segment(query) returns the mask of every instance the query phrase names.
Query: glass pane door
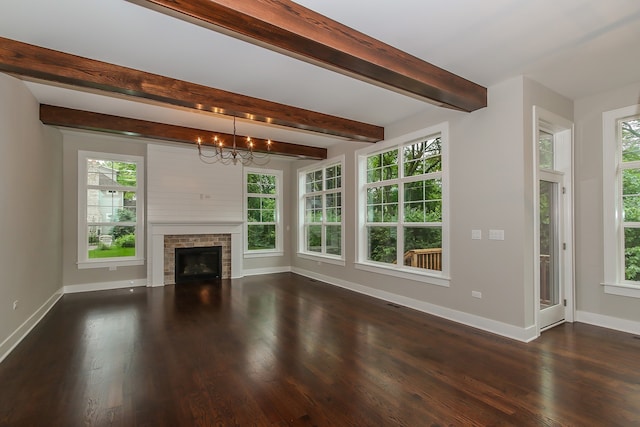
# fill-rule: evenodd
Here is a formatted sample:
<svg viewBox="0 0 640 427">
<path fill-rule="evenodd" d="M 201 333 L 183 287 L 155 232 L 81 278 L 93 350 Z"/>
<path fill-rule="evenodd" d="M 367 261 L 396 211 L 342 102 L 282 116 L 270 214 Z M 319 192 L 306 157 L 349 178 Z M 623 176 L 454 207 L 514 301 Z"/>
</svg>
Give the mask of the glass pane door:
<svg viewBox="0 0 640 427">
<path fill-rule="evenodd" d="M 540 309 L 552 306 L 559 303 L 559 295 L 558 254 L 557 248 L 558 244 L 557 238 L 556 201 L 557 183 L 541 180 L 540 183 Z"/>
<path fill-rule="evenodd" d="M 540 327 L 544 328 L 564 320 L 564 308 L 561 281 L 561 245 L 560 238 L 561 226 L 560 222 L 561 214 L 560 192 L 561 187 L 559 182 L 547 180 L 540 180 L 539 206 L 540 236 L 540 321 Z"/>
</svg>

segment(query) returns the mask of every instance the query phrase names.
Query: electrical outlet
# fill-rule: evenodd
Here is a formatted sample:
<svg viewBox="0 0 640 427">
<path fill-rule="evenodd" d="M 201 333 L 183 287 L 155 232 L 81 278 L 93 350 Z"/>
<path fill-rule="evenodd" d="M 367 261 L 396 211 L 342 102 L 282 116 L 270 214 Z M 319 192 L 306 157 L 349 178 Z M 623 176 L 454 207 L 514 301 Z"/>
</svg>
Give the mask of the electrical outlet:
<svg viewBox="0 0 640 427">
<path fill-rule="evenodd" d="M 478 291 L 472 291 L 472 297 L 478 298 L 482 298 L 482 293 Z"/>
<path fill-rule="evenodd" d="M 13 310 L 16 310 L 18 308 L 19 300 L 15 300 L 13 303 Z"/>
</svg>

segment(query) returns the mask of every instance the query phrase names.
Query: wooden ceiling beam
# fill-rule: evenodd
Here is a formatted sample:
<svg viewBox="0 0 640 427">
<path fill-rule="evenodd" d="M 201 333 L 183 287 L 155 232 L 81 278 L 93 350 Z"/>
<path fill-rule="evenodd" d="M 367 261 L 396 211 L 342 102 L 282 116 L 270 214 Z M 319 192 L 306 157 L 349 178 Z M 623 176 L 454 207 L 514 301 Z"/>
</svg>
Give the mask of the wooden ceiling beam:
<svg viewBox="0 0 640 427">
<path fill-rule="evenodd" d="M 135 119 L 61 107 L 42 104 L 40 108 L 40 120 L 47 125 L 111 133 L 116 134 L 149 138 L 195 145 L 198 138 L 202 139 L 204 145 L 210 145 L 215 135 L 225 143 L 225 147 L 229 147 L 233 136 L 229 134 Z M 308 159 L 327 159 L 327 149 L 275 141 L 272 141 L 271 153 L 281 155 L 298 157 Z M 251 137 L 254 144 L 254 151 L 261 152 L 267 152 L 267 140 Z M 246 151 L 244 144 L 240 144 L 237 149 Z M 242 141 L 244 137 L 237 134 L 237 140 Z"/>
<path fill-rule="evenodd" d="M 134 3 L 148 7 L 289 55 L 384 87 L 417 97 L 437 105 L 468 112 L 487 107 L 487 89 L 481 86 L 362 33 L 291 1 L 284 0 L 128 0 Z"/>
<path fill-rule="evenodd" d="M 251 97 L 180 80 L 65 53 L 0 37 L 0 70 L 19 76 L 37 80 L 64 84 L 86 89 L 96 89 L 110 93 L 152 101 L 156 103 L 237 117 L 307 131 L 363 142 L 376 142 L 384 139 L 384 128 L 369 124 Z"/>
</svg>

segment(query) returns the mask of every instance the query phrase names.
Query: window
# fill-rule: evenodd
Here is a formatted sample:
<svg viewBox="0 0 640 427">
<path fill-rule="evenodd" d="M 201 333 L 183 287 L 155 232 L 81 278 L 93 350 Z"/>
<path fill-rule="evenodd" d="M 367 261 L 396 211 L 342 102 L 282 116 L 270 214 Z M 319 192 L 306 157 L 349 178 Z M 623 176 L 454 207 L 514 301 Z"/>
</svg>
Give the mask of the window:
<svg viewBox="0 0 640 427">
<path fill-rule="evenodd" d="M 545 170 L 554 170 L 555 163 L 554 148 L 554 135 L 551 133 L 544 130 L 540 130 L 539 133 L 538 143 L 539 159 L 539 168 Z"/>
<path fill-rule="evenodd" d="M 358 153 L 360 199 L 358 204 L 360 221 L 358 261 L 362 268 L 368 269 L 375 267 L 385 270 L 408 272 L 407 277 L 424 279 L 424 275 L 445 278 L 448 271 L 447 249 L 448 245 L 447 208 L 447 156 L 443 129 L 417 138 L 408 137 L 409 142 L 394 143 L 388 140 L 386 149 L 375 151 L 368 148 Z M 434 284 L 448 285 L 447 281 L 433 279 Z"/>
<path fill-rule="evenodd" d="M 300 210 L 300 222 L 301 226 L 299 248 L 299 253 L 309 255 L 343 260 L 343 255 L 342 174 L 344 159 L 336 160 L 330 160 L 321 164 L 316 164 L 312 168 L 299 170 Z"/>
<path fill-rule="evenodd" d="M 603 115 L 604 145 L 603 155 L 604 209 L 603 216 L 604 220 L 605 292 L 619 295 L 640 297 L 640 113 L 640 105 L 608 112 Z"/>
<path fill-rule="evenodd" d="M 143 264 L 144 252 L 144 231 L 143 223 L 144 201 L 144 163 L 141 157 L 79 151 L 79 175 L 78 264 L 79 268 L 108 267 Z"/>
<path fill-rule="evenodd" d="M 280 224 L 282 171 L 272 171 L 248 169 L 245 174 L 246 184 L 246 242 L 245 253 L 273 255 L 275 251 L 280 254 L 281 250 L 282 233 Z"/>
</svg>

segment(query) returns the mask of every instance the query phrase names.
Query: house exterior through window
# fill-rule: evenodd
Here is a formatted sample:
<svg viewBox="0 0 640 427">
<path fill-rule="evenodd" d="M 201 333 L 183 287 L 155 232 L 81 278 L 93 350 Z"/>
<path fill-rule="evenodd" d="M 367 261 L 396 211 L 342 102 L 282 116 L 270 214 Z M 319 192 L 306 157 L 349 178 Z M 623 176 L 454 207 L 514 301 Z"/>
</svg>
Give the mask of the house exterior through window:
<svg viewBox="0 0 640 427">
<path fill-rule="evenodd" d="M 84 268 L 142 264 L 144 259 L 144 227 L 143 223 L 144 201 L 143 179 L 144 175 L 143 157 L 79 151 L 79 174 L 78 259 L 78 268 Z"/>
</svg>

